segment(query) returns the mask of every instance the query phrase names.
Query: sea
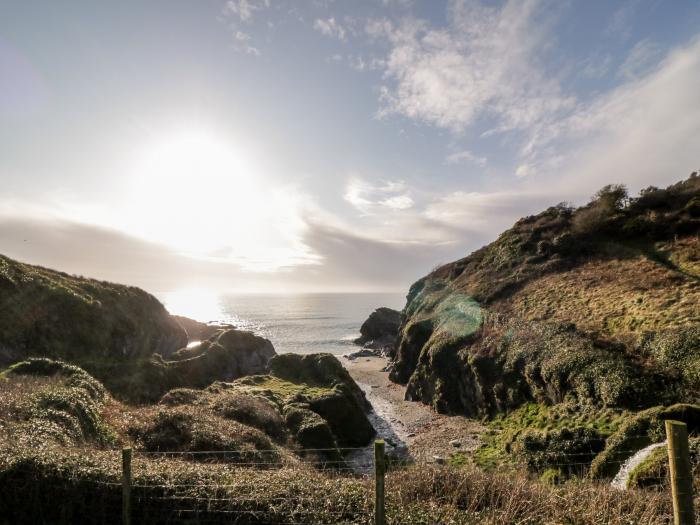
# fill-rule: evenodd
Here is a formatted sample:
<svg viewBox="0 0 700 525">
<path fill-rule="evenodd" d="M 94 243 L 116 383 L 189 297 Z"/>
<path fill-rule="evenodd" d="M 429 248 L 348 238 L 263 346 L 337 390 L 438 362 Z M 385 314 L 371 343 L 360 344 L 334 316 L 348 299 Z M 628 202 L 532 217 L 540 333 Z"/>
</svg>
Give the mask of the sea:
<svg viewBox="0 0 700 525">
<path fill-rule="evenodd" d="M 383 306 L 401 310 L 405 303 L 405 293 L 334 293 L 277 295 L 257 294 L 253 295 L 219 294 L 192 290 L 160 295 L 161 299 L 170 313 L 189 317 L 204 322 L 226 322 L 244 330 L 249 330 L 270 340 L 278 353 L 305 353 L 328 352 L 339 356 L 354 350 L 353 340 L 359 336 L 360 326 L 376 308 Z"/>
</svg>

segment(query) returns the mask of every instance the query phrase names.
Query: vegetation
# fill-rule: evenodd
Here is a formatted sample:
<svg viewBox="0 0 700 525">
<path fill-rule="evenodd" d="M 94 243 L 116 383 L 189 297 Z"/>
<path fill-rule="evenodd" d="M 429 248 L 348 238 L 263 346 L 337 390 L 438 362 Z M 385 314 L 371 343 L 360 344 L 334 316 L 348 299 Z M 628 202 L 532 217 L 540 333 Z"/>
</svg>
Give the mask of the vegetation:
<svg viewBox="0 0 700 525">
<path fill-rule="evenodd" d="M 82 364 L 88 370 L 97 371 L 101 363 L 114 362 L 124 363 L 148 358 L 154 353 L 168 355 L 187 343 L 185 332 L 156 298 L 137 288 L 74 276 L 40 267 L 25 264 L 0 256 L 0 325 L 0 367 L 28 357 L 44 356 L 63 359 Z"/>
<path fill-rule="evenodd" d="M 429 404 L 441 412 L 483 418 L 489 430 L 483 437 L 484 444 L 471 459 L 460 453 L 456 461 L 490 467 L 507 464 L 525 465 L 549 482 L 559 482 L 573 473 L 559 465 L 567 454 L 581 458 L 581 473 L 601 477 L 611 477 L 634 450 L 656 441 L 666 413 L 677 409 L 672 404 L 700 402 L 700 228 L 700 177 L 695 175 L 666 189 L 648 188 L 632 199 L 623 186 L 609 185 L 600 190 L 587 205 L 577 209 L 562 203 L 534 216 L 525 217 L 491 243 L 463 259 L 439 267 L 411 286 L 399 335 L 392 379 L 407 386 L 407 397 Z"/>
<path fill-rule="evenodd" d="M 137 456 L 133 464 L 134 484 L 139 488 L 134 499 L 133 519 L 135 523 L 161 524 L 185 521 L 195 508 L 200 522 L 220 520 L 234 512 L 240 524 L 323 523 L 372 524 L 372 480 L 331 474 L 297 466 L 263 471 L 224 464 L 205 464 L 172 458 L 155 460 Z M 586 525 L 668 524 L 671 515 L 670 498 L 665 492 L 623 492 L 587 482 L 571 482 L 552 487 L 519 474 L 488 473 L 470 468 L 459 469 L 421 465 L 391 471 L 387 478 L 387 518 L 389 523 L 414 524 L 495 524 L 558 525 L 565 522 Z M 0 516 L 13 516 L 15 523 L 120 523 L 120 460 L 118 452 L 52 448 L 0 457 L 0 478 L 4 496 L 0 501 Z"/>
</svg>

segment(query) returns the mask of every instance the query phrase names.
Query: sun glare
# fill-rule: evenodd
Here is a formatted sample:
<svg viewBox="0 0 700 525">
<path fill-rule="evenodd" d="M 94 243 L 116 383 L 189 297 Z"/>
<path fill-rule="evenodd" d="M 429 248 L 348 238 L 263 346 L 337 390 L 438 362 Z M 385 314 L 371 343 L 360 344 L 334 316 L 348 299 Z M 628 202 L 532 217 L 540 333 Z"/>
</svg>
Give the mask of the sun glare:
<svg viewBox="0 0 700 525">
<path fill-rule="evenodd" d="M 208 290 L 195 288 L 191 288 L 163 294 L 161 296 L 163 302 L 169 312 L 188 317 L 203 322 L 217 322 L 224 321 L 220 301 L 219 295 Z"/>
<path fill-rule="evenodd" d="M 193 129 L 169 134 L 143 147 L 135 162 L 131 178 L 130 213 L 124 219 L 130 230 L 145 238 L 174 247 L 179 251 L 194 257 L 236 261 L 244 268 L 260 271 L 274 269 L 299 256 L 299 234 L 303 227 L 293 195 L 274 186 L 234 143 L 206 130 Z"/>
</svg>

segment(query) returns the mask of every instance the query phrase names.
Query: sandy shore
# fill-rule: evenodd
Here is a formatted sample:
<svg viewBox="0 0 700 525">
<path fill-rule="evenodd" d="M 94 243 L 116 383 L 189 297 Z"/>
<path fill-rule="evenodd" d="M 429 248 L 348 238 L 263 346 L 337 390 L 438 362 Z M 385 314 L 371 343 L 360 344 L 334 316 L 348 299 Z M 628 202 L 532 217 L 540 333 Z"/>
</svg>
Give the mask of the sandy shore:
<svg viewBox="0 0 700 525">
<path fill-rule="evenodd" d="M 429 461 L 434 461 L 438 458 L 446 459 L 456 452 L 472 450 L 480 445 L 479 435 L 485 429 L 479 422 L 458 416 L 449 416 L 437 414 L 428 406 L 418 402 L 405 401 L 404 396 L 405 387 L 389 381 L 388 372 L 381 371 L 387 364 L 387 359 L 376 357 L 362 357 L 351 361 L 343 357 L 341 361 L 354 379 L 366 393 L 368 399 L 374 408 L 373 423 L 390 448 L 397 453 L 407 452 L 412 458 Z M 460 443 L 458 447 L 449 443 L 455 440 Z"/>
</svg>

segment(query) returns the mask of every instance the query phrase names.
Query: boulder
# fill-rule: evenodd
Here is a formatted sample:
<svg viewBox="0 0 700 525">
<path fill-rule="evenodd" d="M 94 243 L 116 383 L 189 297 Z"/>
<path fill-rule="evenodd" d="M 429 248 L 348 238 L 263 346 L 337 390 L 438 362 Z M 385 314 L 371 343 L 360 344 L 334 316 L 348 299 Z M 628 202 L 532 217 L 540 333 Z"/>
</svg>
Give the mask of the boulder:
<svg viewBox="0 0 700 525">
<path fill-rule="evenodd" d="M 391 354 L 397 337 L 402 320 L 402 316 L 401 312 L 385 307 L 380 307 L 370 314 L 368 318 L 362 325 L 360 329 L 361 336 L 354 341 L 354 343 L 372 349 L 381 351 L 387 354 Z"/>
</svg>

